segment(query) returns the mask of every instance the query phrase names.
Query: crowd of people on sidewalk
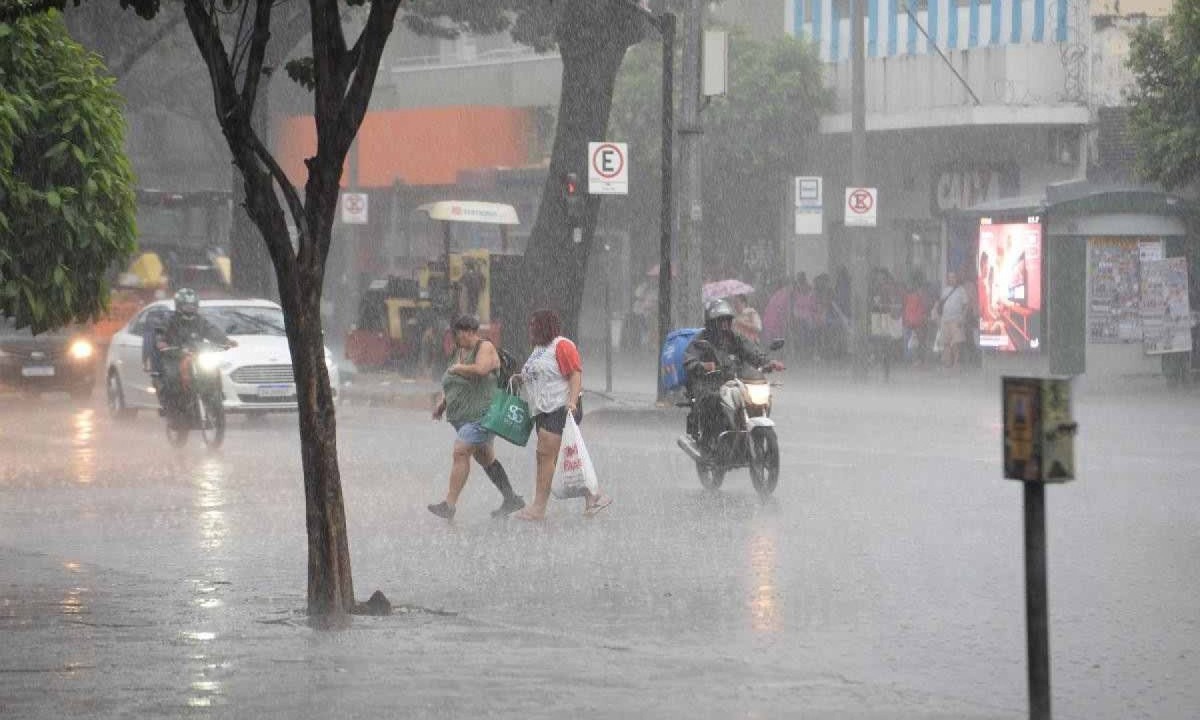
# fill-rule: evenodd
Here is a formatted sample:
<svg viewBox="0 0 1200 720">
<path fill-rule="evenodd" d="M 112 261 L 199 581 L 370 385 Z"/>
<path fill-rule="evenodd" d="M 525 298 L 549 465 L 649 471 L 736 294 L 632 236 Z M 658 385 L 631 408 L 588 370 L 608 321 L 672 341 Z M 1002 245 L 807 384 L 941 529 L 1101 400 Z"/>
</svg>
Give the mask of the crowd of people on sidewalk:
<svg viewBox="0 0 1200 720">
<path fill-rule="evenodd" d="M 929 283 L 921 272 L 914 272 L 906 283 L 900 283 L 888 270 L 876 267 L 870 272 L 869 287 L 871 352 L 875 356 L 886 354 L 889 361 L 903 361 L 911 365 L 959 368 L 977 358 L 977 311 L 970 282 L 962 282 L 956 272 L 949 272 L 943 287 Z M 851 284 L 848 269 L 839 266 L 833 276 L 823 272 L 810 281 L 804 271 L 780 283 L 769 296 L 763 312 L 759 336 L 784 338 L 791 359 L 802 364 L 838 364 L 850 354 L 851 316 Z M 759 335 L 742 332 L 745 336 L 757 340 Z M 747 306 L 744 297 L 739 308 Z"/>
</svg>

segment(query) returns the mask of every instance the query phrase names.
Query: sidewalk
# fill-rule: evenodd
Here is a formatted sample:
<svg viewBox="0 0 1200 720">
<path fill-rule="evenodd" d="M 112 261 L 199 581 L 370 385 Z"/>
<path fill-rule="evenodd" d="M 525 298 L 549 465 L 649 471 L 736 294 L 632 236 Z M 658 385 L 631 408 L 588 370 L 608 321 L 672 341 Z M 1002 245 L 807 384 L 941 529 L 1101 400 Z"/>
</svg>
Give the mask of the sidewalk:
<svg viewBox="0 0 1200 720">
<path fill-rule="evenodd" d="M 998 394 L 1000 377 L 971 365 L 954 371 L 931 365 L 915 366 L 904 364 L 891 365 L 886 380 L 881 365 L 870 365 L 864 378 L 857 376 L 851 363 L 847 361 L 839 364 L 791 365 L 787 371 L 770 376 L 781 396 L 801 395 L 818 391 L 824 394 L 845 394 L 849 398 L 864 395 L 897 395 L 916 392 L 924 396 Z M 658 412 L 675 410 L 673 402 L 658 404 L 656 396 L 656 359 L 648 354 L 617 354 L 613 356 L 611 390 L 607 386 L 605 357 L 588 354 L 584 358 L 584 403 L 589 411 Z M 425 378 L 412 378 L 388 371 L 358 373 L 346 368 L 343 372 L 342 399 L 350 404 L 424 410 L 431 408 L 441 388 L 439 383 Z M 1158 375 L 1106 378 L 1083 375 L 1075 379 L 1076 394 L 1080 397 L 1126 398 L 1130 397 L 1159 398 L 1197 394 L 1200 390 L 1193 387 L 1168 388 L 1164 378 Z"/>
</svg>

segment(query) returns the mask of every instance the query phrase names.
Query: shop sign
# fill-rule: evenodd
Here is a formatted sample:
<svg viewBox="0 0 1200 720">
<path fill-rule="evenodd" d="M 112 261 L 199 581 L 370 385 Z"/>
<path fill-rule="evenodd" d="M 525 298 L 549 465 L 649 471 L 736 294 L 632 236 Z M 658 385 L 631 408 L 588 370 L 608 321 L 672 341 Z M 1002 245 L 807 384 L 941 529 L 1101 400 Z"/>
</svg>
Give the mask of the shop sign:
<svg viewBox="0 0 1200 720">
<path fill-rule="evenodd" d="M 932 193 L 932 209 L 935 215 L 940 215 L 952 210 L 968 208 L 983 202 L 1000 199 L 1003 195 L 1003 180 L 1006 173 L 992 168 L 974 168 L 970 169 L 947 169 L 934 173 Z"/>
</svg>

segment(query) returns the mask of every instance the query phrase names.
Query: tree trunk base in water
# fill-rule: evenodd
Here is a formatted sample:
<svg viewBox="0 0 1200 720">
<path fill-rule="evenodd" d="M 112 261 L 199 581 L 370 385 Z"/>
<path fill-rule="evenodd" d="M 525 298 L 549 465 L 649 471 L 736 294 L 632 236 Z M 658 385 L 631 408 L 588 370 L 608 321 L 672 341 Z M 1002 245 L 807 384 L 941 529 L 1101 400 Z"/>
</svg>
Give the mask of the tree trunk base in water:
<svg viewBox="0 0 1200 720">
<path fill-rule="evenodd" d="M 352 612 L 356 615 L 386 616 L 392 614 L 392 606 L 390 602 L 381 591 L 376 590 L 366 602 L 356 603 Z"/>
</svg>

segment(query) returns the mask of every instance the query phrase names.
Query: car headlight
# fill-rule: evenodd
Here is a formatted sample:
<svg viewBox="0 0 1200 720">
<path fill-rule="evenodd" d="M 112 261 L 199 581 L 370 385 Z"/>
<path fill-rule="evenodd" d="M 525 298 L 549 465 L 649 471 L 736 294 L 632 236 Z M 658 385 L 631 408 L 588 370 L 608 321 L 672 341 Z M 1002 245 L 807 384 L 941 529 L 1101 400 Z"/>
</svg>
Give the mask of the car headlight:
<svg viewBox="0 0 1200 720">
<path fill-rule="evenodd" d="M 88 340 L 79 339 L 74 341 L 69 348 L 69 353 L 72 358 L 76 360 L 85 360 L 91 357 L 94 353 L 94 345 Z"/>
<path fill-rule="evenodd" d="M 196 356 L 196 364 L 199 369 L 210 372 L 216 370 L 220 365 L 222 361 L 222 357 L 220 353 L 216 352 L 202 352 Z"/>
<path fill-rule="evenodd" d="M 764 406 L 769 403 L 771 390 L 769 384 L 765 383 L 759 383 L 757 384 L 748 384 L 746 387 L 747 399 L 750 404 L 758 406 Z"/>
</svg>

